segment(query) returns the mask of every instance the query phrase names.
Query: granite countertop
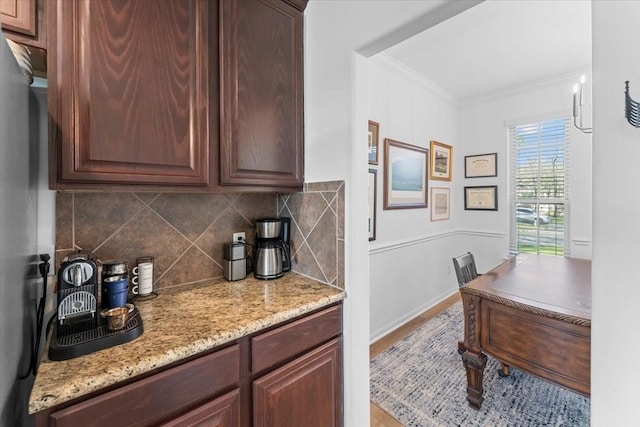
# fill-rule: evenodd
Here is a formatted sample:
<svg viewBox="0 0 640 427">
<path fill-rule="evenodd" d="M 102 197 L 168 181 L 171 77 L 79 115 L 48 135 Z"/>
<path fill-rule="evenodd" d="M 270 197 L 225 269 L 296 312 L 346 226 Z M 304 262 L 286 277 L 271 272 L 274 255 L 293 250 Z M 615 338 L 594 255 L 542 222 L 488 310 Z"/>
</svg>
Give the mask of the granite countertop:
<svg viewBox="0 0 640 427">
<path fill-rule="evenodd" d="M 44 351 L 29 401 L 29 413 L 35 413 L 155 369 L 189 357 L 306 313 L 345 299 L 345 291 L 295 273 L 291 272 L 276 280 L 266 281 L 249 278 L 234 282 L 219 279 L 159 290 L 157 298 L 136 303 L 144 324 L 144 333 L 138 338 L 130 342 L 66 361 L 50 361 L 47 356 L 48 344 Z"/>
</svg>

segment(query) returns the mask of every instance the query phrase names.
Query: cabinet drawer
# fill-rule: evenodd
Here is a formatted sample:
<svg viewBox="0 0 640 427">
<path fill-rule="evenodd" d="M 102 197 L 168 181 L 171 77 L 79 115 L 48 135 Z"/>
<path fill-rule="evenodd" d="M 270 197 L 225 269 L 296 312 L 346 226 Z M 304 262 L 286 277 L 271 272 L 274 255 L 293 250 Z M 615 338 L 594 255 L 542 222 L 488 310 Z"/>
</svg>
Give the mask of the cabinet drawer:
<svg viewBox="0 0 640 427">
<path fill-rule="evenodd" d="M 342 306 L 338 305 L 275 329 L 251 339 L 252 363 L 252 372 L 256 373 L 295 356 L 316 346 L 340 334 L 342 329 Z"/>
<path fill-rule="evenodd" d="M 153 424 L 172 415 L 182 412 L 196 403 L 212 397 L 224 389 L 239 384 L 240 369 L 239 346 L 235 345 L 176 367 L 61 410 L 51 414 L 50 423 L 57 427 L 96 426 L 112 426 L 117 425 L 140 426 Z"/>
<path fill-rule="evenodd" d="M 207 426 L 208 427 L 236 427 L 240 425 L 240 395 L 239 388 L 233 391 L 198 407 L 167 423 L 161 425 L 161 427 Z"/>
</svg>

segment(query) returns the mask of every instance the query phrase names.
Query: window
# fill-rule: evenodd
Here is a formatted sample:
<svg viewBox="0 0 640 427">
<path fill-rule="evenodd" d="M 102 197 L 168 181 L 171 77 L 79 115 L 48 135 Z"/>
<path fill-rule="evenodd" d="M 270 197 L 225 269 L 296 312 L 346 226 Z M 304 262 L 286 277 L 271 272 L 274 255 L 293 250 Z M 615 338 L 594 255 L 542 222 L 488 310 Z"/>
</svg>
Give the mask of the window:
<svg viewBox="0 0 640 427">
<path fill-rule="evenodd" d="M 560 255 L 569 255 L 569 247 L 566 243 L 569 237 L 569 181 L 569 139 L 570 119 L 567 117 L 533 123 L 509 126 L 511 223 L 510 248 L 512 252 Z"/>
</svg>

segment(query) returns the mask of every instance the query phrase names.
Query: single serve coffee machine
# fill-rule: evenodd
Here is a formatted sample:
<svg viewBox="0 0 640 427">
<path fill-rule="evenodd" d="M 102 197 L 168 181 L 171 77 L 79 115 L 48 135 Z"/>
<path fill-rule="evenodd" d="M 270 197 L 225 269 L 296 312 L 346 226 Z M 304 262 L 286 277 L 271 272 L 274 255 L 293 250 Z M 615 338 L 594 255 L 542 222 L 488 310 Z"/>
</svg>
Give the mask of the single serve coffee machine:
<svg viewBox="0 0 640 427">
<path fill-rule="evenodd" d="M 284 240 L 282 232 L 283 228 L 283 218 L 264 218 L 256 220 L 256 246 L 253 260 L 254 272 L 254 276 L 259 279 L 273 279 L 281 277 L 284 274 L 285 268 L 290 269 L 291 262 L 290 259 L 288 239 L 290 222 L 286 221 L 286 243 Z"/>
</svg>

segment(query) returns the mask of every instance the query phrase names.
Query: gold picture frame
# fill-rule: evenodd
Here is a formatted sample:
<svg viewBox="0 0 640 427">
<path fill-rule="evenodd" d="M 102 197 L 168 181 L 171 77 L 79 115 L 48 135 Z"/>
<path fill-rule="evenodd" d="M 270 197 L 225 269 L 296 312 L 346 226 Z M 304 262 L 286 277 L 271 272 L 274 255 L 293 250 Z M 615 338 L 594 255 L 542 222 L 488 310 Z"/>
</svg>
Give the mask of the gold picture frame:
<svg viewBox="0 0 640 427">
<path fill-rule="evenodd" d="M 430 163 L 430 178 L 434 180 L 447 181 L 451 181 L 452 177 L 452 163 L 453 147 L 449 145 L 437 141 L 431 140 L 430 145 L 431 156 Z"/>
<path fill-rule="evenodd" d="M 379 148 L 379 133 L 380 123 L 370 120 L 368 122 L 368 163 L 374 165 L 378 165 L 379 161 L 379 155 L 378 157 Z"/>
</svg>

